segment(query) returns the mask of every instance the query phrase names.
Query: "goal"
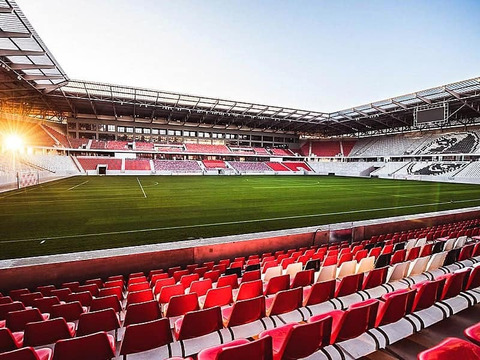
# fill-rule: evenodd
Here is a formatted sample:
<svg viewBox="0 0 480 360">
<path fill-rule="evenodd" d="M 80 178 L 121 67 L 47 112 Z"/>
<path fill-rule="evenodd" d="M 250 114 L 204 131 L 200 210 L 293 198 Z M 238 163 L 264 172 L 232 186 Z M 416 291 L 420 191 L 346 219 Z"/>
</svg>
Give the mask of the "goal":
<svg viewBox="0 0 480 360">
<path fill-rule="evenodd" d="M 37 172 L 18 172 L 17 175 L 17 185 L 18 189 L 27 187 L 39 184 L 39 173 Z"/>
</svg>

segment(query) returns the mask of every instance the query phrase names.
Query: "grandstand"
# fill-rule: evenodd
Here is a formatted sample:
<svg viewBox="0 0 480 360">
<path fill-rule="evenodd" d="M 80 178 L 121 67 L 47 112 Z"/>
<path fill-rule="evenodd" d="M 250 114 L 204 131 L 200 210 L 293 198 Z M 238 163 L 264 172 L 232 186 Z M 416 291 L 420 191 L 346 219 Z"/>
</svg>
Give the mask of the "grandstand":
<svg viewBox="0 0 480 360">
<path fill-rule="evenodd" d="M 90 359 L 311 359 L 426 359 L 448 350 L 447 358 L 480 359 L 480 105 L 480 78 L 468 79 L 331 113 L 70 79 L 14 0 L 1 0 L 0 5 L 0 133 L 3 140 L 0 155 L 0 223 L 2 230 L 0 259 L 0 360 L 19 359 L 71 360 Z M 440 109 L 444 116 L 430 121 L 422 115 Z"/>
</svg>

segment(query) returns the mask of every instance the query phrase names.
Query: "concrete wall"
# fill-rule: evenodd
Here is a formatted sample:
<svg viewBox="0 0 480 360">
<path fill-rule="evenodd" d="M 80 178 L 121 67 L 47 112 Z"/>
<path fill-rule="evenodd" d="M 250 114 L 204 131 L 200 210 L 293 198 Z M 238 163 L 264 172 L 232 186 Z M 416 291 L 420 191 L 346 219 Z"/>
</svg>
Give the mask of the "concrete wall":
<svg viewBox="0 0 480 360">
<path fill-rule="evenodd" d="M 147 272 L 153 269 L 166 268 L 178 265 L 183 265 L 248 255 L 309 246 L 328 242 L 330 228 L 352 228 L 354 240 L 367 239 L 375 235 L 413 229 L 477 218 L 480 216 L 480 207 L 468 209 L 364 221 L 307 228 L 198 240 L 87 252 L 79 253 L 0 261 L 0 291 L 7 292 L 11 289 L 27 287 L 33 289 L 39 285 L 53 284 L 58 285 L 67 281 L 81 281 L 93 278 L 105 278 L 111 275 L 123 274 L 127 275 L 132 272 L 142 271 Z"/>
</svg>

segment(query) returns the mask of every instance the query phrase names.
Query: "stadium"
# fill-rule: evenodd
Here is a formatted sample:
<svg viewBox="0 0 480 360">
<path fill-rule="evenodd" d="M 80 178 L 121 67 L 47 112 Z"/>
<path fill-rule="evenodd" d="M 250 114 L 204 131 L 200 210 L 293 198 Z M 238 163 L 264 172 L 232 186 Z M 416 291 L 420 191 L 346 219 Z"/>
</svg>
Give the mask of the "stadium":
<svg viewBox="0 0 480 360">
<path fill-rule="evenodd" d="M 15 1 L 0 0 L 0 270 L 0 360 L 215 359 L 451 359 L 456 356 L 480 360 L 480 77 L 462 80 L 333 112 L 324 112 L 102 82 L 71 80 Z"/>
</svg>

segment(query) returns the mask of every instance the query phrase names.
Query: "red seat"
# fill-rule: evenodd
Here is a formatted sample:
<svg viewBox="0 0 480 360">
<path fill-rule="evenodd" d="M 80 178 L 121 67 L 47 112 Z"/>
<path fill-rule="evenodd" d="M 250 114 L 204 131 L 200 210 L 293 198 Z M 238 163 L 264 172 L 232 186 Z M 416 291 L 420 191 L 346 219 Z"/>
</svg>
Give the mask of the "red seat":
<svg viewBox="0 0 480 360">
<path fill-rule="evenodd" d="M 302 288 L 294 288 L 296 289 L 283 290 L 278 292 L 275 297 L 266 299 L 266 313 L 268 316 L 281 314 L 289 312 L 302 307 L 303 297 L 303 292 Z"/>
<path fill-rule="evenodd" d="M 464 287 L 465 279 L 469 274 L 471 269 L 467 268 L 456 272 L 438 276 L 436 280 L 445 279 L 445 283 L 439 300 L 443 300 L 451 298 L 456 296 L 460 294 Z"/>
<path fill-rule="evenodd" d="M 90 292 L 92 296 L 97 296 L 98 294 L 99 289 L 97 285 L 95 284 L 87 284 L 79 286 L 75 292 L 80 293 L 86 291 Z"/>
<path fill-rule="evenodd" d="M 81 314 L 86 311 L 78 301 L 74 302 L 54 305 L 53 305 L 51 309 L 51 317 L 54 318 L 63 317 L 67 322 L 71 321 L 75 321 L 79 319 Z"/>
<path fill-rule="evenodd" d="M 398 250 L 393 253 L 390 263 L 392 265 L 402 262 L 404 262 L 406 257 L 406 250 L 404 249 L 400 249 L 402 250 Z"/>
<path fill-rule="evenodd" d="M 46 320 L 49 318 L 49 314 L 42 314 L 36 307 L 31 309 L 27 309 L 9 312 L 6 316 L 6 325 L 12 332 L 19 331 L 24 331 L 26 323 Z"/>
<path fill-rule="evenodd" d="M 182 283 L 177 283 L 179 284 L 164 286 L 160 291 L 158 300 L 161 304 L 165 304 L 169 302 L 171 297 L 184 294 L 184 289 Z"/>
<path fill-rule="evenodd" d="M 249 299 L 257 297 L 263 295 L 263 284 L 262 280 L 253 280 L 255 281 L 243 282 L 241 283 L 235 298 L 235 301 Z"/>
<path fill-rule="evenodd" d="M 170 278 L 166 278 L 160 279 L 156 281 L 153 289 L 153 293 L 156 295 L 159 294 L 163 287 L 173 285 L 175 285 L 175 279 L 171 277 Z"/>
<path fill-rule="evenodd" d="M 182 277 L 186 275 L 189 275 L 190 273 L 189 271 L 185 269 L 186 270 L 178 270 L 174 272 L 173 271 L 172 277 L 174 278 L 175 282 L 179 282 Z"/>
<path fill-rule="evenodd" d="M 46 285 L 42 286 L 37 286 L 36 291 L 38 291 L 42 293 L 44 297 L 52 296 L 51 295 L 51 291 L 56 289 L 57 288 L 53 285 Z"/>
<path fill-rule="evenodd" d="M 71 290 L 73 292 L 77 292 L 77 290 L 80 285 L 81 284 L 77 281 L 74 281 L 70 282 L 66 282 L 61 285 L 61 288 L 67 288 Z"/>
<path fill-rule="evenodd" d="M 81 314 L 78 324 L 77 331 L 77 336 L 82 336 L 92 334 L 101 331 L 116 331 L 120 326 L 119 320 L 114 310 L 112 309 L 106 309 L 98 311 Z"/>
<path fill-rule="evenodd" d="M 291 288 L 308 286 L 312 284 L 314 279 L 314 272 L 311 268 L 310 270 L 305 270 L 297 272 L 294 278 L 291 283 Z"/>
<path fill-rule="evenodd" d="M 127 297 L 127 301 L 126 302 L 127 306 L 132 304 L 144 302 L 154 300 L 154 297 L 151 290 L 147 289 L 149 290 L 143 290 L 135 292 L 129 293 Z"/>
<path fill-rule="evenodd" d="M 193 281 L 190 286 L 189 293 L 193 293 L 195 292 L 200 297 L 206 295 L 207 291 L 212 288 L 212 280 L 210 279 L 205 279 L 201 280 Z"/>
<path fill-rule="evenodd" d="M 104 284 L 104 288 L 113 287 L 119 287 L 123 289 L 124 287 L 124 283 L 122 279 L 117 279 L 115 280 L 110 280 L 105 282 Z"/>
<path fill-rule="evenodd" d="M 476 360 L 480 359 L 480 347 L 474 344 L 464 340 L 450 337 L 451 338 L 447 338 L 437 345 L 418 354 L 417 359 L 420 360 L 450 360 L 454 359 L 471 360 Z"/>
<path fill-rule="evenodd" d="M 319 349 L 330 344 L 330 338 L 332 323 L 332 317 L 327 317 L 316 321 L 303 324 L 292 323 L 269 330 L 264 331 L 258 336 L 261 338 L 268 336 L 272 336 L 273 352 L 273 356 L 275 360 L 290 359 L 296 359 L 305 358 L 311 355 Z"/>
<path fill-rule="evenodd" d="M 245 344 L 250 342 L 246 339 L 236 339 L 236 340 L 216 346 L 207 348 L 202 350 L 198 353 L 197 360 L 213 360 L 217 359 L 218 354 L 225 348 L 228 347 L 240 345 Z"/>
<path fill-rule="evenodd" d="M 34 293 L 29 293 L 23 294 L 19 296 L 19 300 L 26 306 L 33 306 L 33 301 L 36 299 L 42 298 L 43 297 L 42 293 L 38 292 L 32 292 Z"/>
<path fill-rule="evenodd" d="M 412 311 L 413 312 L 428 308 L 434 304 L 437 300 L 439 295 L 439 290 L 443 285 L 444 280 L 436 280 L 434 281 L 427 281 L 416 284 L 412 286 L 412 289 L 416 289 L 417 291 L 413 302 Z"/>
<path fill-rule="evenodd" d="M 379 306 L 380 302 L 378 299 L 368 299 L 357 303 L 351 304 L 348 309 L 353 309 L 357 308 L 364 307 L 370 308 L 369 309 L 368 329 L 370 329 L 375 327 L 375 325 Z"/>
<path fill-rule="evenodd" d="M 331 280 L 314 283 L 311 287 L 307 287 L 303 289 L 304 306 L 315 305 L 329 300 L 334 297 L 336 282 L 335 278 Z"/>
<path fill-rule="evenodd" d="M 465 290 L 469 290 L 474 289 L 478 287 L 480 287 L 480 266 L 477 266 L 473 268 L 469 276 Z"/>
<path fill-rule="evenodd" d="M 406 258 L 406 261 L 413 260 L 421 256 L 420 255 L 421 248 L 419 245 L 418 247 L 414 247 L 410 249 Z"/>
<path fill-rule="evenodd" d="M 311 317 L 307 322 L 313 322 L 321 320 L 328 317 L 332 317 L 332 329 L 331 333 L 330 344 L 343 341 L 354 338 L 359 336 L 369 329 L 370 321 L 370 315 L 373 308 L 372 304 L 366 304 L 366 305 L 350 308 L 345 311 L 339 310 L 335 310 L 322 314 Z"/>
<path fill-rule="evenodd" d="M 175 337 L 179 340 L 183 340 L 200 336 L 219 330 L 223 327 L 222 318 L 220 307 L 212 308 L 194 311 L 186 313 L 183 317 L 175 321 L 174 328 Z"/>
<path fill-rule="evenodd" d="M 198 301 L 198 297 L 196 293 L 191 293 L 187 294 L 184 294 L 172 296 L 169 301 L 164 312 L 166 317 L 173 317 L 183 315 L 188 312 L 198 310 L 199 308 Z"/>
<path fill-rule="evenodd" d="M 199 275 L 194 273 L 195 274 L 190 274 L 182 276 L 180 280 L 180 283 L 183 285 L 184 289 L 188 289 L 193 281 L 195 281 L 199 280 Z"/>
<path fill-rule="evenodd" d="M 212 270 L 205 272 L 205 273 L 203 277 L 205 279 L 211 279 L 213 283 L 217 282 L 219 278 L 221 273 L 220 270 Z"/>
<path fill-rule="evenodd" d="M 53 360 L 108 360 L 115 357 L 115 342 L 113 337 L 104 332 L 99 332 L 91 335 L 77 337 L 70 339 L 60 340 L 55 344 Z"/>
<path fill-rule="evenodd" d="M 14 301 L 9 297 L 11 296 L 7 296 L 1 297 L 0 295 L 0 305 L 3 304 L 11 303 Z"/>
<path fill-rule="evenodd" d="M 290 288 L 290 277 L 287 273 L 286 275 L 275 276 L 270 279 L 267 283 L 264 291 L 264 295 L 270 295 L 275 294 L 280 291 L 286 290 Z"/>
<path fill-rule="evenodd" d="M 383 296 L 385 302 L 380 303 L 377 317 L 376 326 L 387 325 L 385 324 L 393 323 L 399 320 L 407 314 L 412 305 L 416 290 L 402 290 L 404 291 L 390 293 Z"/>
<path fill-rule="evenodd" d="M 52 344 L 61 339 L 65 339 L 72 338 L 75 334 L 75 323 L 67 323 L 62 317 L 50 320 L 37 322 L 26 323 L 24 335 L 24 345 L 34 347 Z"/>
<path fill-rule="evenodd" d="M 1 320 L 5 320 L 8 313 L 14 311 L 24 310 L 25 308 L 24 304 L 18 301 L 8 303 L 4 304 L 0 304 L 0 324 Z"/>
<path fill-rule="evenodd" d="M 236 289 L 238 286 L 238 278 L 236 274 L 229 274 L 231 275 L 226 275 L 222 276 L 219 278 L 216 286 L 217 288 L 220 287 L 230 286 L 232 290 L 233 289 Z"/>
<path fill-rule="evenodd" d="M 335 297 L 340 297 L 352 294 L 360 290 L 362 285 L 364 274 L 360 273 L 346 276 L 341 279 L 336 288 Z"/>
<path fill-rule="evenodd" d="M 241 283 L 251 281 L 257 280 L 261 279 L 261 271 L 259 270 L 253 270 L 249 271 L 246 271 L 243 275 L 241 279 Z"/>
<path fill-rule="evenodd" d="M 152 287 L 153 288 L 158 280 L 169 278 L 168 273 L 156 273 L 158 274 L 153 274 L 150 278 L 150 287 Z"/>
<path fill-rule="evenodd" d="M 241 343 L 237 342 L 224 344 L 211 350 L 207 349 L 204 350 L 202 355 L 199 354 L 198 360 L 243 360 L 247 359 L 254 360 L 273 360 L 272 345 L 272 339 L 269 335 L 265 337 L 251 342 Z"/>
<path fill-rule="evenodd" d="M 127 287 L 135 283 L 147 282 L 148 280 L 144 274 L 140 272 L 138 273 L 136 273 L 130 274 L 130 276 L 127 283 Z"/>
<path fill-rule="evenodd" d="M 138 282 L 128 285 L 127 291 L 130 293 L 131 292 L 135 292 L 145 290 L 150 290 L 150 285 L 149 283 L 145 281 L 146 282 Z"/>
<path fill-rule="evenodd" d="M 110 295 L 110 296 L 94 298 L 91 305 L 89 311 L 91 311 L 89 312 L 102 310 L 110 308 L 114 310 L 117 314 L 118 313 L 122 311 L 122 307 L 116 295 Z"/>
<path fill-rule="evenodd" d="M 60 304 L 60 301 L 58 297 L 54 296 L 49 296 L 51 297 L 47 297 L 39 298 L 34 300 L 32 305 L 37 308 L 43 313 L 50 313 L 53 305 Z"/>
<path fill-rule="evenodd" d="M 47 348 L 43 349 L 38 349 L 36 350 L 31 347 L 23 348 L 0 354 L 0 360 L 48 360 L 52 359 L 52 350 Z"/>
<path fill-rule="evenodd" d="M 97 279 L 89 279 L 85 281 L 85 285 L 88 285 L 95 284 L 99 290 L 100 289 L 103 288 L 103 280 L 99 278 L 95 278 Z"/>
<path fill-rule="evenodd" d="M 124 326 L 146 322 L 151 321 L 158 319 L 162 317 L 161 311 L 158 303 L 154 300 L 145 302 L 133 304 L 127 306 L 126 311 L 124 322 Z"/>
<path fill-rule="evenodd" d="M 370 289 L 379 286 L 384 283 L 386 282 L 386 278 L 388 273 L 388 267 L 384 267 L 380 268 L 374 269 L 368 272 L 364 277 L 364 278 L 362 286 L 362 290 Z"/>
<path fill-rule="evenodd" d="M 261 319 L 265 317 L 265 299 L 263 295 L 250 299 L 240 300 L 234 303 L 233 306 L 222 309 L 222 314 L 226 327 L 231 327 L 249 323 Z"/>
<path fill-rule="evenodd" d="M 84 291 L 82 292 L 75 292 L 67 295 L 66 300 L 66 302 L 71 302 L 78 301 L 80 302 L 82 306 L 88 307 L 90 306 L 93 299 L 93 298 L 92 294 L 88 291 Z"/>
<path fill-rule="evenodd" d="M 173 341 L 168 319 L 165 318 L 137 324 L 127 325 L 125 331 L 120 347 L 120 355 L 126 356 L 126 355 L 150 350 L 167 344 Z"/>
<path fill-rule="evenodd" d="M 471 326 L 464 330 L 464 335 L 471 341 L 477 345 L 479 345 L 480 347 L 480 322 Z"/>
<path fill-rule="evenodd" d="M 209 269 L 205 266 L 201 266 L 203 267 L 198 267 L 193 270 L 193 273 L 195 273 L 199 275 L 199 277 L 204 277 L 204 275 L 208 270 Z"/>
<path fill-rule="evenodd" d="M 468 259 L 472 257 L 475 244 L 472 243 L 472 244 L 465 245 L 461 250 L 458 259 L 458 261 L 462 261 Z"/>
<path fill-rule="evenodd" d="M 20 301 L 20 297 L 21 295 L 30 293 L 30 290 L 26 288 L 21 288 L 23 289 L 16 289 L 12 290 L 9 292 L 9 296 L 15 301 Z"/>
<path fill-rule="evenodd" d="M 67 299 L 68 295 L 72 293 L 71 289 L 67 288 L 60 288 L 62 289 L 57 289 L 53 290 L 50 292 L 51 296 L 55 296 L 59 298 L 60 301 L 67 301 Z"/>
<path fill-rule="evenodd" d="M 233 302 L 232 289 L 229 285 L 210 289 L 207 293 L 205 299 L 203 306 L 205 309 L 217 306 L 223 306 L 231 304 Z"/>
<path fill-rule="evenodd" d="M 17 332 L 13 333 L 7 328 L 0 328 L 0 353 L 14 350 L 22 347 L 23 345 L 24 334 L 21 332 Z"/>
</svg>

